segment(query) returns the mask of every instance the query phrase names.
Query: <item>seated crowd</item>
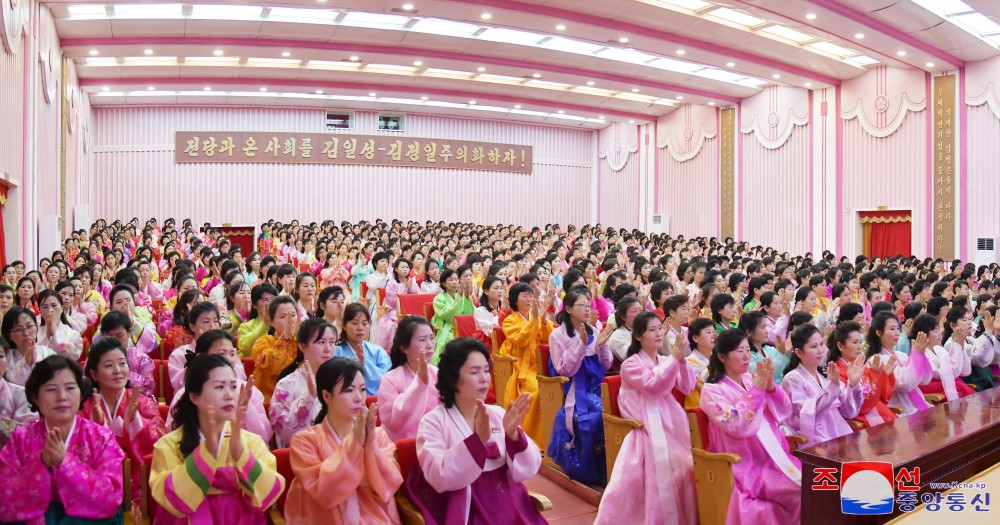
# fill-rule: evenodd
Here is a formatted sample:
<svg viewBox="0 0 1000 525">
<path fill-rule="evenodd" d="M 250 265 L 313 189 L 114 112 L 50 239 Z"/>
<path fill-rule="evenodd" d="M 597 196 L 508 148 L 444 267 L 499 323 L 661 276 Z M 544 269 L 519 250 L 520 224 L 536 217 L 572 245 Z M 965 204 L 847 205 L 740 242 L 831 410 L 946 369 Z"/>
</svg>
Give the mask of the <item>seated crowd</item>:
<svg viewBox="0 0 1000 525">
<path fill-rule="evenodd" d="M 544 457 L 574 481 L 604 487 L 596 523 L 699 523 L 688 413 L 707 419 L 707 451 L 739 454 L 727 516 L 729 523 L 798 523 L 800 516 L 801 465 L 791 452 L 789 435 L 808 446 L 909 415 L 938 403 L 994 387 L 1000 368 L 997 267 L 928 259 L 794 255 L 730 240 L 675 237 L 587 226 L 537 228 L 391 221 L 264 224 L 251 254 L 207 224 L 197 232 L 190 222 L 130 220 L 75 231 L 62 249 L 29 271 L 21 260 L 4 267 L 0 295 L 0 523 L 121 523 L 130 499 L 137 513 L 147 485 L 153 523 L 264 524 L 280 498 L 287 523 L 395 524 L 416 512 L 428 523 L 545 524 L 524 483 L 538 473 Z M 611 458 L 605 448 L 602 383 L 615 375 L 620 382 L 616 411 L 639 423 Z M 540 377 L 564 377 L 562 406 L 546 420 L 540 405 Z M 510 366 L 507 382 L 493 381 L 500 360 Z M 278 472 L 278 450 L 290 461 L 290 477 Z M 404 303 L 416 294 L 426 298 L 417 312 Z"/>
</svg>

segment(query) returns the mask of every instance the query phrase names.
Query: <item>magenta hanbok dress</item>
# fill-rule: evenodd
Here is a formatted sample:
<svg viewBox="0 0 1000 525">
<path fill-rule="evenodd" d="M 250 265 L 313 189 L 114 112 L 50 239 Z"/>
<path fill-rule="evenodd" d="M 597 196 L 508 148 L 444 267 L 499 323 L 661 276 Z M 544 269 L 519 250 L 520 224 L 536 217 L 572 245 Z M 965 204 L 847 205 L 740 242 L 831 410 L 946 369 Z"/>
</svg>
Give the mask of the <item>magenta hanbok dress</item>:
<svg viewBox="0 0 1000 525">
<path fill-rule="evenodd" d="M 863 385 L 861 381 L 852 389 L 846 383 L 833 384 L 823 373 L 818 373 L 816 379 L 800 364 L 799 366 L 784 376 L 781 387 L 788 394 L 793 406 L 792 413 L 785 423 L 795 431 L 808 439 L 804 448 L 854 432 L 847 421 L 858 416 L 864 398 Z"/>
<path fill-rule="evenodd" d="M 701 393 L 701 407 L 710 420 L 708 449 L 712 452 L 732 453 L 741 456 L 742 462 L 732 465 L 735 481 L 726 519 L 728 525 L 751 524 L 799 524 L 801 509 L 801 462 L 790 454 L 788 444 L 778 426 L 791 416 L 793 406 L 786 393 L 776 383 L 773 392 L 765 393 L 755 387 L 751 374 L 743 374 L 740 385 L 726 376 L 716 383 L 705 383 Z"/>
<path fill-rule="evenodd" d="M 470 428 L 457 407 L 447 408 L 441 405 L 424 416 L 419 426 L 416 442 L 419 469 L 413 469 L 405 482 L 406 492 L 412 502 L 424 515 L 427 525 L 464 525 L 470 523 L 489 525 L 540 525 L 548 523 L 534 507 L 523 482 L 537 474 L 542 462 L 539 447 L 521 430 L 517 443 L 508 439 L 503 429 L 504 409 L 486 404 L 490 419 L 491 437 L 485 444 Z"/>
<path fill-rule="evenodd" d="M 61 465 L 48 470 L 41 461 L 41 454 L 45 446 L 48 428 L 44 419 L 16 431 L 0 452 L 0 516 L 5 520 L 25 522 L 29 525 L 44 525 L 47 512 L 102 522 L 121 515 L 123 496 L 123 472 L 122 465 L 125 455 L 110 430 L 77 415 L 68 437 L 64 438 L 67 449 Z"/>
<path fill-rule="evenodd" d="M 389 371 L 382 377 L 378 395 L 378 409 L 381 426 L 392 441 L 407 438 L 416 438 L 421 418 L 441 403 L 437 387 L 438 368 L 428 363 L 428 384 L 422 383 L 406 363 Z"/>
<path fill-rule="evenodd" d="M 394 278 L 390 278 L 386 283 L 385 288 L 385 296 L 383 302 L 383 306 L 387 307 L 385 314 L 378 322 L 378 329 L 375 341 L 377 344 L 388 350 L 392 348 L 393 339 L 398 325 L 398 295 L 413 294 L 420 294 L 420 289 L 415 283 L 411 286 L 408 286 L 408 282 L 397 282 Z"/>
<path fill-rule="evenodd" d="M 670 393 L 675 388 L 688 395 L 695 387 L 697 382 L 693 367 L 678 362 L 671 356 L 658 355 L 656 363 L 641 351 L 622 362 L 619 406 L 622 417 L 643 421 L 643 429 L 634 430 L 626 436 L 601 503 L 595 524 L 631 523 L 652 525 L 667 524 L 695 525 L 699 522 L 688 418 L 684 409 Z"/>
</svg>

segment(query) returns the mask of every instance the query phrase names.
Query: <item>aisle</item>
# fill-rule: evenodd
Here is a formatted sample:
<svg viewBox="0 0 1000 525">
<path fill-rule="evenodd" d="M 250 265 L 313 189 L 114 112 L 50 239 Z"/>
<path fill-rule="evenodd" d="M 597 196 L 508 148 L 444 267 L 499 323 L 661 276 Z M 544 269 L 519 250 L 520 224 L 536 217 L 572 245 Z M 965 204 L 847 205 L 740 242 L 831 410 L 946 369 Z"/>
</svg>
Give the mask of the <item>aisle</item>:
<svg viewBox="0 0 1000 525">
<path fill-rule="evenodd" d="M 552 524 L 561 525 L 592 525 L 597 514 L 597 508 L 543 476 L 539 474 L 526 482 L 527 489 L 540 493 L 551 499 L 553 509 L 543 512 L 543 516 Z"/>
</svg>

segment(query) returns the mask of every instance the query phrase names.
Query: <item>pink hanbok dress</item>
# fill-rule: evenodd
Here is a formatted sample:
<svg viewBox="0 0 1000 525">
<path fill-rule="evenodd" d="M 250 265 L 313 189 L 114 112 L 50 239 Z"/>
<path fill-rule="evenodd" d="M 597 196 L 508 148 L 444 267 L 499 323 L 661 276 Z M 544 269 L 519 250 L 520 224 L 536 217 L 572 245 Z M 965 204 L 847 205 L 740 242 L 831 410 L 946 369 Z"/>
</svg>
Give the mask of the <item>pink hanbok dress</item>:
<svg viewBox="0 0 1000 525">
<path fill-rule="evenodd" d="M 815 379 L 801 364 L 797 368 L 784 375 L 781 387 L 788 394 L 793 406 L 793 411 L 786 424 L 800 434 L 806 437 L 808 441 L 803 448 L 852 433 L 853 431 L 847 421 L 858 416 L 864 396 L 863 385 L 861 381 L 853 388 L 843 383 L 835 384 L 820 372 Z"/>
<path fill-rule="evenodd" d="M 381 426 L 392 441 L 407 438 L 415 438 L 422 417 L 441 404 L 436 386 L 438 374 L 438 368 L 428 363 L 428 384 L 422 383 L 406 363 L 389 371 L 382 377 L 378 395 L 378 408 Z"/>
</svg>

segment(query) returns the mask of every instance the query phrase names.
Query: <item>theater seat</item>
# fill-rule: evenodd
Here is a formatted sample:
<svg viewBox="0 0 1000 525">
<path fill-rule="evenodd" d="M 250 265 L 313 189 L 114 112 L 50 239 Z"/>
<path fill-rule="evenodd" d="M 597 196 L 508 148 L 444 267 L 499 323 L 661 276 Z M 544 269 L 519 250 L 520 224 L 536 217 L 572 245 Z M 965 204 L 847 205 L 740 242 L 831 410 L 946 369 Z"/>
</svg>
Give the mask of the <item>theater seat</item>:
<svg viewBox="0 0 1000 525">
<path fill-rule="evenodd" d="M 637 420 L 621 418 L 618 404 L 618 395 L 621 383 L 621 376 L 609 376 L 604 378 L 602 385 L 602 401 L 606 451 L 607 476 L 610 480 L 616 459 L 625 438 L 632 430 L 643 428 L 643 423 Z"/>
<path fill-rule="evenodd" d="M 372 405 L 376 403 L 378 399 L 377 396 L 367 396 L 365 401 L 366 407 L 371 408 Z M 377 412 L 376 417 L 376 426 L 380 426 L 380 416 Z"/>
<path fill-rule="evenodd" d="M 376 310 L 377 318 L 380 319 L 387 313 L 388 307 L 384 305 L 384 302 L 386 293 L 385 288 L 380 288 L 376 290 L 376 299 L 377 303 Z"/>
<path fill-rule="evenodd" d="M 399 320 L 401 320 L 407 315 L 413 315 L 426 316 L 424 305 L 432 303 L 437 294 L 406 294 L 397 296 L 397 311 Z"/>
<path fill-rule="evenodd" d="M 287 495 L 295 476 L 290 464 L 290 449 L 286 448 L 272 450 L 276 463 L 276 470 L 285 479 L 285 486 L 275 505 L 268 510 L 268 521 L 273 525 L 285 525 L 284 515 L 283 517 Z"/>
<path fill-rule="evenodd" d="M 468 337 L 476 337 L 477 333 L 481 334 L 476 325 L 475 319 L 475 315 L 457 315 L 453 317 L 453 328 L 455 338 Z"/>
<path fill-rule="evenodd" d="M 146 517 L 151 524 L 153 522 L 158 511 L 158 504 L 152 496 L 149 480 L 150 474 L 150 469 L 152 461 L 152 454 L 148 454 L 143 457 L 141 468 L 142 494 L 141 507 L 142 515 Z"/>
<path fill-rule="evenodd" d="M 569 378 L 562 376 L 550 376 L 549 365 L 550 356 L 548 345 L 542 344 L 536 349 L 537 377 L 539 391 L 538 398 L 540 421 L 541 441 L 539 445 L 544 453 L 550 441 L 554 423 L 557 413 L 564 403 L 564 384 L 569 383 Z"/>
<path fill-rule="evenodd" d="M 688 411 L 692 442 L 692 449 L 700 523 L 704 525 L 721 525 L 725 523 L 734 483 L 732 465 L 743 461 L 739 455 L 726 453 L 713 453 L 706 450 L 709 443 L 708 427 L 710 423 L 707 416 L 698 406 Z"/>
<path fill-rule="evenodd" d="M 253 375 L 255 368 L 255 360 L 251 357 L 247 357 L 241 359 L 247 378 Z"/>
<path fill-rule="evenodd" d="M 506 402 L 505 393 L 506 387 L 513 374 L 514 369 L 514 365 L 517 361 L 516 357 L 508 356 L 504 356 L 494 353 L 492 355 L 493 365 L 494 387 L 496 395 L 496 405 L 502 407 L 506 408 Z"/>
</svg>

